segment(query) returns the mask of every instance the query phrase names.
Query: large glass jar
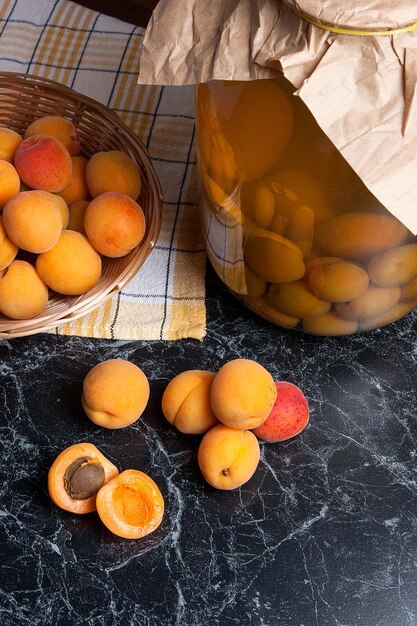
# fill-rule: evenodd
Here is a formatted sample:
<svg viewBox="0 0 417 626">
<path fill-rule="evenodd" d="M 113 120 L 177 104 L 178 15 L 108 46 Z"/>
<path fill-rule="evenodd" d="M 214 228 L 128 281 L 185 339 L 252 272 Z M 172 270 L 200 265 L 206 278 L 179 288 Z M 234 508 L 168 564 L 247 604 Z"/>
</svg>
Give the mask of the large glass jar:
<svg viewBox="0 0 417 626">
<path fill-rule="evenodd" d="M 377 201 L 327 137 L 287 80 L 283 78 L 249 81 L 214 81 L 196 86 L 196 118 L 198 163 L 203 186 L 202 219 L 208 257 L 221 280 L 248 307 L 261 316 L 283 327 L 318 335 L 346 335 L 378 328 L 402 317 L 417 305 L 417 238 Z"/>
</svg>

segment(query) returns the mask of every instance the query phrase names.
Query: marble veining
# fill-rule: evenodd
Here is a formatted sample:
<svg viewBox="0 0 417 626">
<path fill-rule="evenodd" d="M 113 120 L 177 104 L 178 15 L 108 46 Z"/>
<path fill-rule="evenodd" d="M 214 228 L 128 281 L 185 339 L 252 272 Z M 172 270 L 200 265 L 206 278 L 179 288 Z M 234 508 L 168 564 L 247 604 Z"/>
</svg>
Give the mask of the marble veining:
<svg viewBox="0 0 417 626">
<path fill-rule="evenodd" d="M 386 328 L 357 337 L 317 338 L 280 330 L 243 309 L 209 270 L 207 287 L 208 325 L 204 341 L 152 342 L 104 341 L 46 334 L 0 342 L 0 621 L 1 625 L 148 626 L 403 626 L 417 624 L 417 516 L 416 423 L 417 321 L 415 313 Z M 203 481 L 197 462 L 198 437 L 179 434 L 163 418 L 159 404 L 167 382 L 180 371 L 193 368 L 216 370 L 227 360 L 239 357 L 255 358 L 277 378 L 299 384 L 310 402 L 310 423 L 300 436 L 281 444 L 262 444 L 260 465 L 250 482 L 234 492 L 216 491 Z M 121 469 L 136 468 L 150 473 L 166 498 L 166 514 L 158 531 L 139 541 L 126 541 L 110 534 L 95 515 L 76 516 L 56 508 L 48 497 L 46 481 L 50 463 L 63 448 L 82 439 L 93 443 Z M 82 380 L 90 368 L 100 360 L 116 357 L 130 359 L 144 370 L 151 383 L 151 397 L 143 418 L 127 429 L 107 432 L 87 420 L 81 405 Z"/>
</svg>

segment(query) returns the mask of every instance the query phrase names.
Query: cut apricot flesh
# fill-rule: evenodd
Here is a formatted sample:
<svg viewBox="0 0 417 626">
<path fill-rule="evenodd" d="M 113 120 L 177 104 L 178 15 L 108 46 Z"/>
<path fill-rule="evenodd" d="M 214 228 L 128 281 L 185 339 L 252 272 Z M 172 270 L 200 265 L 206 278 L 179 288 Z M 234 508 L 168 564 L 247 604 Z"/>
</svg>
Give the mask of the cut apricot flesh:
<svg viewBox="0 0 417 626">
<path fill-rule="evenodd" d="M 163 497 L 156 483 L 146 474 L 138 470 L 129 469 L 124 471 L 103 486 L 97 494 L 97 511 L 101 520 L 112 533 L 118 536 L 129 539 L 138 539 L 151 533 L 160 525 L 164 512 L 164 502 Z"/>
<path fill-rule="evenodd" d="M 83 442 L 71 446 L 62 451 L 54 461 L 48 473 L 48 489 L 50 497 L 56 505 L 65 510 L 80 514 L 89 513 L 96 510 L 96 494 L 102 486 L 117 475 L 119 471 L 93 444 Z"/>
</svg>

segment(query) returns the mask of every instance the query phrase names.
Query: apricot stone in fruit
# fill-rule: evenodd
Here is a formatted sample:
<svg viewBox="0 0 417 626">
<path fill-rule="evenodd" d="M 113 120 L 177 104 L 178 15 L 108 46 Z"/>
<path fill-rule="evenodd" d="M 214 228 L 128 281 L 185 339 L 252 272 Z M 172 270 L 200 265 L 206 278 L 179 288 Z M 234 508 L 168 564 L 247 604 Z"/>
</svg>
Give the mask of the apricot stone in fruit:
<svg viewBox="0 0 417 626">
<path fill-rule="evenodd" d="M 82 405 L 89 419 L 97 425 L 110 429 L 119 429 L 130 425 L 140 418 L 147 405 L 150 391 L 148 379 L 142 370 L 133 363 L 122 359 L 109 359 L 98 364 L 91 369 L 86 376 L 83 384 Z"/>
<path fill-rule="evenodd" d="M 162 398 L 162 411 L 168 422 L 172 424 L 181 432 L 189 434 L 203 434 L 218 422 L 211 407 L 210 396 L 211 386 L 216 374 L 212 372 L 200 370 L 188 370 L 177 375 L 167 385 Z"/>
<path fill-rule="evenodd" d="M 284 381 L 276 381 L 277 395 L 273 408 L 265 421 L 259 426 L 253 430 L 254 434 L 260 439 L 267 442 L 277 442 L 284 441 L 293 437 L 300 433 L 306 426 L 309 420 L 309 409 L 307 399 L 299 387 L 292 383 Z"/>
<path fill-rule="evenodd" d="M 210 429 L 203 437 L 198 450 L 198 463 L 205 480 L 213 487 L 224 490 L 232 490 L 239 487 L 248 481 L 253 475 L 258 465 L 260 456 L 259 444 L 256 437 L 251 431 L 231 428 L 222 424 L 219 424 Z"/>
<path fill-rule="evenodd" d="M 68 184 L 70 180 L 72 171 L 72 161 L 69 152 L 61 142 L 54 138 L 46 135 L 34 135 L 23 140 L 15 152 L 14 163 L 16 169 L 22 181 L 30 187 L 30 188 L 52 192 L 58 192 L 64 189 Z"/>
<path fill-rule="evenodd" d="M 276 386 L 270 373 L 261 365 L 254 360 L 246 359 L 236 359 L 228 362 L 221 367 L 213 381 L 211 389 L 211 403 L 215 415 L 222 423 L 232 428 L 239 429 L 255 428 L 265 420 L 271 410 L 276 398 Z"/>
</svg>

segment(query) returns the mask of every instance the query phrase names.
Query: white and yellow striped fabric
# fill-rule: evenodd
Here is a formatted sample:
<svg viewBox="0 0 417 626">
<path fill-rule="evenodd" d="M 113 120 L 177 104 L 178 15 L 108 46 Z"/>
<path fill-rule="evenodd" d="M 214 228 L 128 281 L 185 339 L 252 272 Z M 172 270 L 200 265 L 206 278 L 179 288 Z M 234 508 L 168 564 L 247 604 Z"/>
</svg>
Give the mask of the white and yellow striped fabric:
<svg viewBox="0 0 417 626">
<path fill-rule="evenodd" d="M 144 29 L 90 10 L 68 0 L 0 0 L 0 70 L 33 74 L 57 81 L 108 106 L 139 136 L 148 149 L 161 183 L 164 198 L 161 233 L 155 248 L 133 280 L 116 296 L 85 317 L 57 328 L 54 332 L 59 334 L 118 339 L 171 340 L 186 338 L 202 339 L 206 331 L 205 286 L 204 282 L 206 257 L 201 234 L 198 206 L 199 199 L 194 140 L 194 100 L 192 87 L 158 87 L 137 85 L 137 80 Z"/>
</svg>

